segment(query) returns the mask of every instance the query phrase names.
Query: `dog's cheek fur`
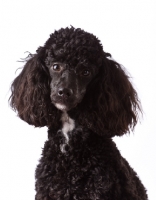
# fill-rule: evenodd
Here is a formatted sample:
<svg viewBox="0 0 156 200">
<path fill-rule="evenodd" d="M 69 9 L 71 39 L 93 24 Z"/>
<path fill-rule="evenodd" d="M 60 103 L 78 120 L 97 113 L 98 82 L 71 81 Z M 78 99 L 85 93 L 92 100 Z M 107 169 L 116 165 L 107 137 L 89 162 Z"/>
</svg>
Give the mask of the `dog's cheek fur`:
<svg viewBox="0 0 156 200">
<path fill-rule="evenodd" d="M 139 116 L 139 112 L 141 112 L 141 106 L 137 94 L 130 81 L 130 79 L 123 68 L 119 64 L 114 61 L 104 58 L 103 63 L 100 69 L 98 76 L 89 85 L 86 92 L 84 98 L 77 109 L 78 114 L 77 115 L 77 119 L 81 125 L 87 127 L 96 133 L 105 137 L 112 137 L 116 135 L 120 136 L 134 129 L 137 122 Z M 73 110 L 69 114 L 74 117 L 74 113 L 77 112 Z"/>
<path fill-rule="evenodd" d="M 30 55 L 30 58 L 26 60 L 26 63 L 22 71 L 16 78 L 13 82 L 11 88 L 12 93 L 10 99 L 10 104 L 12 108 L 16 111 L 18 111 L 18 116 L 23 120 L 27 122 L 28 124 L 33 125 L 36 127 L 51 126 L 55 121 L 54 126 L 58 127 L 56 122 L 59 121 L 60 117 L 60 111 L 59 111 L 52 105 L 50 97 L 50 78 L 48 70 L 42 64 L 38 58 L 39 57 L 35 54 L 36 55 Z"/>
</svg>

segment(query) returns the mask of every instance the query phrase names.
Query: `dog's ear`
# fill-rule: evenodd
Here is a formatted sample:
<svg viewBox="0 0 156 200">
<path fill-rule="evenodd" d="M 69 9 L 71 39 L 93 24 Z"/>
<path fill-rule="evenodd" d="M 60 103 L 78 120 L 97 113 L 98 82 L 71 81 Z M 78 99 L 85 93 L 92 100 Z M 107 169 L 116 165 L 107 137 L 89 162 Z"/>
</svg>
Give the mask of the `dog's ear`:
<svg viewBox="0 0 156 200">
<path fill-rule="evenodd" d="M 43 65 L 39 59 L 39 58 L 38 54 L 36 54 L 28 56 L 30 57 L 26 61 L 26 63 L 23 69 L 20 74 L 16 77 L 11 86 L 11 90 L 10 103 L 11 107 L 18 112 L 18 115 L 20 118 L 28 123 L 37 127 L 48 126 L 50 121 L 52 122 L 52 118 L 56 117 L 51 113 L 53 113 L 55 109 L 53 105 L 51 104 L 50 95 L 50 78 L 49 73 L 45 66 Z"/>
<path fill-rule="evenodd" d="M 95 79 L 90 85 L 86 94 L 85 99 L 85 104 L 83 116 L 80 121 L 89 127 L 95 132 L 104 136 L 109 137 L 116 136 L 114 135 L 120 136 L 131 130 L 133 130 L 137 122 L 139 113 L 141 110 L 141 105 L 136 92 L 130 81 L 130 78 L 122 66 L 116 62 L 112 60 L 105 57 L 102 62 L 99 73 Z"/>
</svg>

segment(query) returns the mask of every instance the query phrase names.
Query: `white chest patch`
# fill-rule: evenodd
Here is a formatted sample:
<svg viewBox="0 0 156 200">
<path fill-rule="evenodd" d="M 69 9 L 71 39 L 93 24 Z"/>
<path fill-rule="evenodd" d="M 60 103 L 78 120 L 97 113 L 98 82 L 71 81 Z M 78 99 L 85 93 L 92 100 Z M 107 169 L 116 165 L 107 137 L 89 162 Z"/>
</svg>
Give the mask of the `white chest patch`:
<svg viewBox="0 0 156 200">
<path fill-rule="evenodd" d="M 66 144 L 68 144 L 69 140 L 68 132 L 70 132 L 75 128 L 75 124 L 74 120 L 70 118 L 66 112 L 65 111 L 62 115 L 61 119 L 62 123 L 62 132 L 66 140 Z"/>
</svg>

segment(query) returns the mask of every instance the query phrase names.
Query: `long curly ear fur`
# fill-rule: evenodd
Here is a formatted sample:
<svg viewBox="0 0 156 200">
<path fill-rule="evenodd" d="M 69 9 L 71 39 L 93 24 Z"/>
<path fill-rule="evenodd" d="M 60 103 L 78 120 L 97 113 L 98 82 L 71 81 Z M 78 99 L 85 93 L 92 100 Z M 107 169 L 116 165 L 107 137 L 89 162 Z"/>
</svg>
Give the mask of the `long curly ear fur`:
<svg viewBox="0 0 156 200">
<path fill-rule="evenodd" d="M 30 54 L 22 71 L 16 78 L 13 82 L 11 87 L 11 91 L 12 93 L 10 99 L 10 104 L 13 109 L 17 111 L 20 118 L 28 123 L 37 127 L 48 126 L 54 121 L 57 115 L 56 114 L 57 110 L 52 104 L 50 98 L 50 85 L 49 87 L 50 78 L 48 70 L 44 66 L 39 59 L 42 56 L 37 54 L 32 55 Z"/>
<path fill-rule="evenodd" d="M 79 108 L 81 111 L 80 115 L 78 115 L 79 121 L 82 125 L 86 126 L 101 135 L 106 136 L 104 137 L 120 136 L 131 130 L 133 130 L 137 122 L 138 118 L 139 112 L 142 112 L 140 103 L 138 98 L 137 93 L 133 87 L 129 79 L 130 79 L 123 67 L 122 67 L 116 62 L 106 57 L 104 52 L 103 61 L 100 70 L 96 78 L 91 83 L 88 88 L 87 92 L 83 101 L 79 106 Z"/>
</svg>

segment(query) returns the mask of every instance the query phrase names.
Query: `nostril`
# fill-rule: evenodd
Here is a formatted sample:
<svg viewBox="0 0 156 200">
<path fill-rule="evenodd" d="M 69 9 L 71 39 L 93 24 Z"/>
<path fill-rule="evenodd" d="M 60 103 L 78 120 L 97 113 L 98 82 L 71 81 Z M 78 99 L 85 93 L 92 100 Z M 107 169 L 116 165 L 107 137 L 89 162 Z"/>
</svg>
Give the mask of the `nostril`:
<svg viewBox="0 0 156 200">
<path fill-rule="evenodd" d="M 66 94 L 69 98 L 71 94 L 68 92 Z"/>
<path fill-rule="evenodd" d="M 66 91 L 65 96 L 66 94 L 69 98 L 71 96 L 71 92 L 70 91 Z"/>
<path fill-rule="evenodd" d="M 63 96 L 63 90 L 59 90 L 58 93 L 59 96 Z"/>
</svg>

